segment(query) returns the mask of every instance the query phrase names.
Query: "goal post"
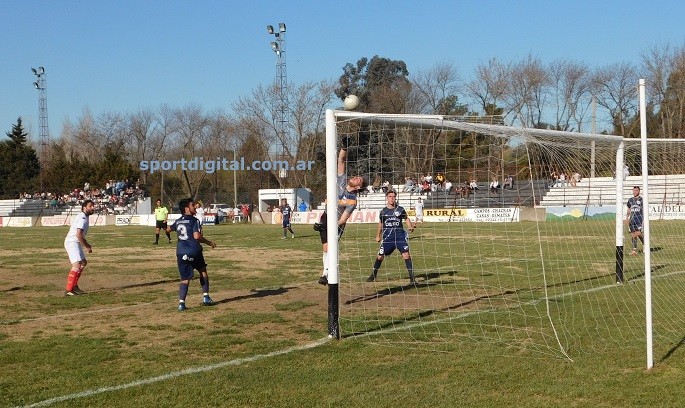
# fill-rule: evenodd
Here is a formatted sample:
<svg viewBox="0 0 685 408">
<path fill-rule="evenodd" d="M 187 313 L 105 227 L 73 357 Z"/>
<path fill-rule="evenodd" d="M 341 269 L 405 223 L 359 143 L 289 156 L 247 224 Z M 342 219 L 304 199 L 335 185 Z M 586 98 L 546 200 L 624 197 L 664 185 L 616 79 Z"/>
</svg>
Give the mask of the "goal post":
<svg viewBox="0 0 685 408">
<path fill-rule="evenodd" d="M 328 217 L 328 333 L 333 339 L 361 334 L 373 342 L 401 347 L 418 344 L 442 350 L 453 349 L 459 340 L 486 341 L 571 359 L 569 350 L 610 350 L 614 342 L 626 347 L 644 345 L 644 292 L 635 285 L 646 277 L 636 270 L 637 257 L 624 258 L 626 200 L 633 185 L 659 184 L 658 193 L 663 195 L 663 213 L 682 197 L 677 183 L 685 180 L 685 169 L 675 165 L 685 152 L 665 143 L 649 151 L 649 162 L 661 165 L 643 182 L 635 175 L 624 178 L 624 166 L 629 165 L 632 173 L 640 174 L 638 143 L 620 136 L 510 127 L 477 122 L 470 118 L 429 115 L 397 115 L 328 110 L 326 114 L 326 208 L 329 215 L 338 213 L 337 160 L 341 137 L 353 139 L 346 158 L 346 175 L 363 175 L 370 187 L 358 196 L 356 212 L 349 220 L 342 238 L 338 241 L 336 217 Z M 407 257 L 396 245 L 391 254 L 384 254 L 384 237 L 379 244 L 376 237 L 380 210 L 386 206 L 385 190 L 395 190 L 397 201 L 417 228 L 408 234 Z M 666 286 L 659 296 L 671 311 L 682 309 L 676 305 L 677 288 L 685 283 L 676 264 L 665 265 L 659 277 Z M 685 225 L 677 220 L 659 242 L 685 235 Z M 666 344 L 678 332 L 668 322 L 661 338 Z M 671 218 L 685 220 L 685 209 Z M 422 205 L 423 220 L 417 219 Z M 617 287 L 616 281 L 629 283 Z M 417 283 L 410 281 L 413 272 Z"/>
</svg>

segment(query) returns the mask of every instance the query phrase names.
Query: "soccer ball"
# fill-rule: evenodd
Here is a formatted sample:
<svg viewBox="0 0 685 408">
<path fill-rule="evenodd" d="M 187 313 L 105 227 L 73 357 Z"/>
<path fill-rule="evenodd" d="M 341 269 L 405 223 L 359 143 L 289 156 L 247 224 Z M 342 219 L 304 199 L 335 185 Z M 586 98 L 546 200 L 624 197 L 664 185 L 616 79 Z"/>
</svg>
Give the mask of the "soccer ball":
<svg viewBox="0 0 685 408">
<path fill-rule="evenodd" d="M 357 108 L 359 104 L 359 98 L 355 95 L 348 95 L 344 100 L 343 104 L 345 109 L 348 110 L 353 110 Z"/>
</svg>

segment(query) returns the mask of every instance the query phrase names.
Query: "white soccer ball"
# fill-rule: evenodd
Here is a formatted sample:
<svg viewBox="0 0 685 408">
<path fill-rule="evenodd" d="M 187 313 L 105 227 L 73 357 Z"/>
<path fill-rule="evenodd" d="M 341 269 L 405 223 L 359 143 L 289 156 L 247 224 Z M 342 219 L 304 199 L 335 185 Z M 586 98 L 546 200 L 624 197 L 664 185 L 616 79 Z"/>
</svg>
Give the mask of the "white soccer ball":
<svg viewBox="0 0 685 408">
<path fill-rule="evenodd" d="M 359 98 L 355 95 L 348 95 L 344 100 L 343 104 L 345 109 L 348 110 L 353 110 L 357 108 L 359 104 Z"/>
</svg>

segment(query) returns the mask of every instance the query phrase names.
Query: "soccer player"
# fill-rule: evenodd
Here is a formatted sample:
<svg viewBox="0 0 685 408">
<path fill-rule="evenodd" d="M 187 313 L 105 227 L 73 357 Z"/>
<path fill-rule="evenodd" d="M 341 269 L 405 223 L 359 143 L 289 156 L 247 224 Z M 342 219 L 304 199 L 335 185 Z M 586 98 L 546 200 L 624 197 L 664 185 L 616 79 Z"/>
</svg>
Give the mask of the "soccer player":
<svg viewBox="0 0 685 408">
<path fill-rule="evenodd" d="M 363 177 L 359 176 L 354 176 L 348 180 L 346 173 L 346 166 L 345 162 L 347 155 L 347 149 L 350 143 L 348 138 L 345 138 L 339 151 L 337 163 L 337 183 L 338 201 L 337 205 L 338 231 L 338 239 L 342 236 L 346 224 L 357 204 L 357 192 L 365 187 Z M 317 282 L 323 286 L 328 284 L 327 276 L 328 272 L 328 256 L 327 233 L 326 229 L 327 215 L 325 210 L 320 219 L 319 224 L 321 227 L 319 230 L 323 251 L 323 273 Z"/>
<path fill-rule="evenodd" d="M 640 186 L 633 186 L 633 196 L 628 199 L 627 204 L 628 210 L 625 222 L 629 225 L 629 230 L 631 235 L 632 245 L 632 250 L 629 255 L 637 255 L 637 239 L 639 238 L 644 247 L 644 240 L 642 232 L 643 216 L 643 200 L 640 194 Z"/>
<path fill-rule="evenodd" d="M 424 205 L 422 200 L 419 196 L 415 204 L 415 209 L 416 221 L 417 225 L 419 223 L 423 224 L 423 207 Z"/>
<path fill-rule="evenodd" d="M 385 256 L 389 256 L 395 249 L 399 250 L 403 257 L 408 271 L 411 284 L 416 284 L 413 268 L 413 265 L 409 249 L 407 234 L 402 225 L 402 221 L 406 220 L 408 231 L 412 232 L 414 227 L 404 208 L 396 204 L 396 192 L 390 189 L 386 194 L 386 207 L 381 210 L 379 216 L 379 221 L 377 230 L 376 241 L 381 243 L 373 268 L 372 274 L 368 277 L 367 281 L 371 282 L 375 281 L 382 262 Z"/>
<path fill-rule="evenodd" d="M 203 226 L 204 210 L 202 206 L 202 205 L 203 204 L 199 201 L 194 204 L 196 213 L 195 216 L 198 220 L 201 226 L 202 224 Z"/>
<path fill-rule="evenodd" d="M 169 232 L 167 232 L 168 209 L 162 205 L 161 199 L 157 199 L 156 204 L 155 212 L 156 226 L 156 239 L 153 245 L 158 245 L 160 230 L 164 229 L 170 244 L 171 242 L 171 237 Z"/>
<path fill-rule="evenodd" d="M 87 263 L 83 248 L 86 248 L 88 253 L 92 253 L 92 248 L 86 239 L 89 226 L 89 216 L 94 213 L 94 205 L 92 200 L 85 200 L 81 206 L 82 211 L 73 219 L 69 232 L 65 238 L 64 245 L 70 260 L 71 268 L 68 274 L 65 292 L 65 296 L 69 296 L 80 295 L 84 293 L 78 286 L 78 281 Z"/>
<path fill-rule="evenodd" d="M 290 218 L 292 213 L 292 209 L 287 202 L 287 199 L 281 199 L 280 212 L 281 210 L 282 218 L 283 235 L 282 239 L 287 239 L 287 231 L 291 232 L 291 238 L 295 237 L 294 231 L 292 230 Z"/>
<path fill-rule="evenodd" d="M 203 256 L 203 251 L 201 243 L 206 244 L 215 249 L 216 245 L 213 241 L 208 240 L 203 236 L 201 226 L 198 220 L 195 216 L 195 206 L 192 199 L 184 199 L 179 202 L 179 208 L 183 215 L 170 226 L 166 229 L 167 232 L 176 231 L 178 238 L 176 256 L 180 276 L 179 295 L 179 303 L 178 310 L 183 311 L 187 310 L 185 303 L 190 281 L 194 276 L 194 269 L 199 272 L 199 279 L 203 292 L 203 305 L 209 306 L 214 303 L 209 294 L 209 282 L 206 263 Z"/>
</svg>

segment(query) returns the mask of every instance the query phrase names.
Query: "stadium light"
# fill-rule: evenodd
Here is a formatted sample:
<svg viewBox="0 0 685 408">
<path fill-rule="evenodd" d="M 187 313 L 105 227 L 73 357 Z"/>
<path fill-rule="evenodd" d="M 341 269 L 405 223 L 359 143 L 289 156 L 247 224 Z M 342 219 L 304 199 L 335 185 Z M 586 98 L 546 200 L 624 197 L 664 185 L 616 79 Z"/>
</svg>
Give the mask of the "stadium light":
<svg viewBox="0 0 685 408">
<path fill-rule="evenodd" d="M 286 158 L 287 122 L 287 113 L 288 104 L 286 92 L 287 80 L 285 54 L 285 38 L 286 26 L 284 22 L 278 23 L 278 32 L 275 31 L 273 25 L 267 25 L 267 32 L 275 37 L 275 41 L 270 42 L 271 49 L 277 55 L 276 68 L 276 78 L 274 83 L 276 91 L 274 98 L 274 104 L 276 107 L 276 113 L 275 117 L 277 125 L 276 131 L 282 145 L 281 158 Z M 287 171 L 279 171 L 279 186 L 283 189 L 284 180 L 287 176 Z"/>
</svg>

